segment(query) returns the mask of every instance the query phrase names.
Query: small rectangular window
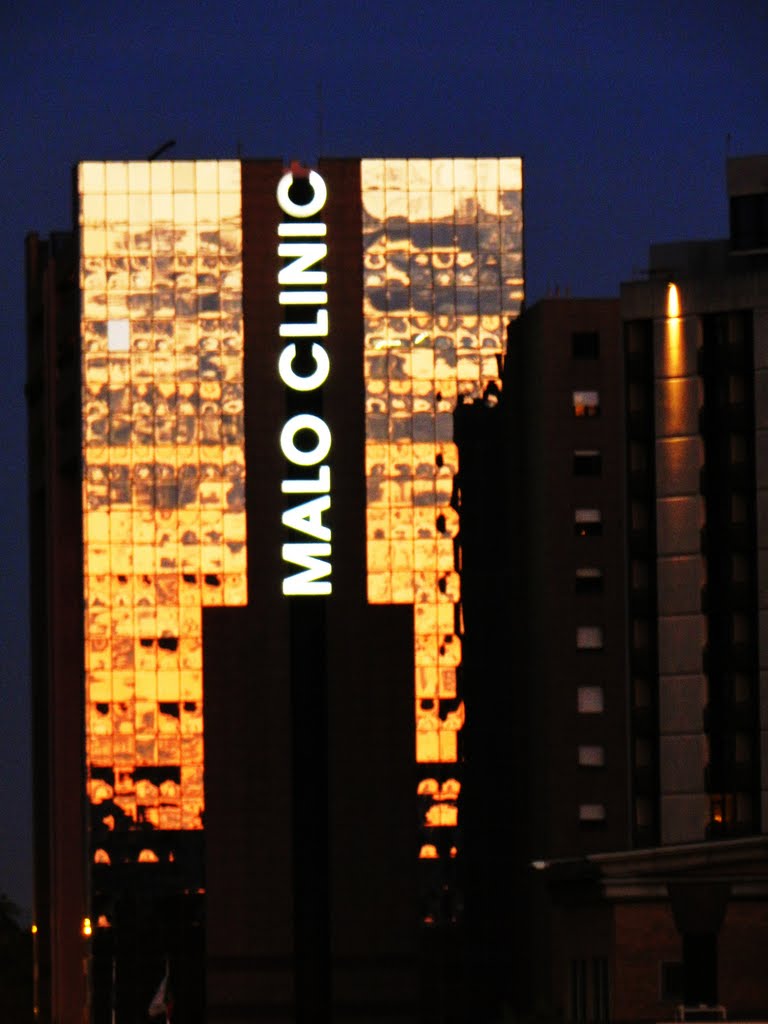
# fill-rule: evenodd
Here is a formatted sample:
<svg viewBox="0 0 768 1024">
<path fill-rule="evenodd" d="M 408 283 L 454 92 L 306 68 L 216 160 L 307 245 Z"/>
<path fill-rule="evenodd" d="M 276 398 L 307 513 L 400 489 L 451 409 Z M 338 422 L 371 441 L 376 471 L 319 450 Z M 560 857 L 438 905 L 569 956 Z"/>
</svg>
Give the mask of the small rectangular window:
<svg viewBox="0 0 768 1024">
<path fill-rule="evenodd" d="M 574 519 L 575 531 L 578 536 L 598 536 L 602 534 L 602 518 L 600 509 L 588 508 L 576 508 L 574 514 Z"/>
<path fill-rule="evenodd" d="M 577 704 L 578 712 L 582 714 L 598 714 L 604 712 L 604 691 L 602 686 L 587 685 L 578 687 L 577 692 Z"/>
<path fill-rule="evenodd" d="M 595 417 L 600 415 L 600 407 L 599 392 L 592 390 L 574 390 L 572 393 L 572 399 L 574 415 L 579 418 L 584 417 Z"/>
<path fill-rule="evenodd" d="M 576 645 L 578 650 L 598 650 L 603 648 L 604 644 L 604 637 L 603 628 L 599 626 L 579 626 L 576 631 Z"/>
<path fill-rule="evenodd" d="M 597 745 L 578 745 L 578 765 L 584 767 L 603 767 L 605 764 L 605 751 L 603 746 Z"/>
<path fill-rule="evenodd" d="M 603 569 L 590 566 L 583 566 L 576 569 L 575 578 L 575 589 L 577 593 L 603 592 Z"/>
<path fill-rule="evenodd" d="M 602 459 L 600 451 L 596 450 L 574 450 L 573 467 L 573 471 L 576 476 L 600 476 L 602 468 Z"/>
<path fill-rule="evenodd" d="M 579 820 L 582 822 L 603 822 L 606 818 L 606 810 L 604 804 L 581 804 L 579 807 Z"/>
<path fill-rule="evenodd" d="M 572 354 L 574 358 L 581 359 L 598 359 L 600 348 L 599 334 L 595 331 L 589 331 L 587 332 L 576 332 L 572 333 Z"/>
</svg>

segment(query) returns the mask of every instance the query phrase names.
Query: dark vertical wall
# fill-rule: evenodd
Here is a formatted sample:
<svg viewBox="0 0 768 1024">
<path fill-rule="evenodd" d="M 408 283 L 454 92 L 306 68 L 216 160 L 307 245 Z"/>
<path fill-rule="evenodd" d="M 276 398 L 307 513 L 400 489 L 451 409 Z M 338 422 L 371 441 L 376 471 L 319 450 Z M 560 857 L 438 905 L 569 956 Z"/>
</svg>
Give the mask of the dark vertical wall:
<svg viewBox="0 0 768 1024">
<path fill-rule="evenodd" d="M 285 471 L 278 438 L 291 400 L 278 376 L 279 330 L 277 226 L 282 217 L 274 193 L 284 168 L 277 161 L 243 163 L 244 292 L 249 603 L 246 609 L 209 609 L 204 620 L 208 940 L 208 1018 L 209 1022 L 415 1020 L 416 834 L 414 749 L 412 608 L 368 608 L 366 597 L 361 211 L 358 161 L 338 160 L 321 163 L 329 197 L 321 218 L 327 223 L 330 375 L 322 390 L 322 415 L 332 431 L 331 470 L 332 596 L 288 599 L 282 596 L 281 517 L 286 501 L 279 487 Z"/>
<path fill-rule="evenodd" d="M 413 676 L 413 607 L 369 607 L 366 600 L 365 495 L 361 213 L 359 160 L 323 160 L 318 168 L 327 182 L 328 260 L 331 374 L 324 388 L 324 413 L 333 435 L 332 465 L 333 593 L 327 604 L 329 841 L 330 847 L 330 931 L 334 1021 L 411 1020 L 415 1018 L 415 949 L 418 900 L 416 886 L 418 864 Z"/>
<path fill-rule="evenodd" d="M 208 1020 L 253 1022 L 291 1019 L 294 1011 L 293 795 L 292 734 L 288 605 L 280 593 L 281 509 L 279 427 L 284 418 L 284 395 L 277 374 L 280 311 L 277 301 L 277 226 L 280 215 L 274 193 L 283 169 L 280 161 L 242 164 L 244 281 L 246 484 L 249 607 L 241 609 L 208 609 L 204 615 L 204 667 L 208 988 Z"/>
<path fill-rule="evenodd" d="M 524 527 L 521 497 L 524 490 L 520 446 L 510 443 L 502 428 L 502 406 L 478 402 L 456 408 L 454 436 L 460 453 L 457 489 L 460 524 L 462 604 L 463 611 L 462 668 L 467 717 L 464 740 L 464 779 L 462 789 L 462 846 L 459 864 L 464 911 L 460 932 L 462 1021 L 499 1019 L 508 1005 L 526 1009 L 530 967 L 528 927 L 510 924 L 528 920 L 530 883 L 526 875 L 530 858 L 528 788 L 521 783 L 527 772 L 529 749 L 526 684 L 524 547 L 517 542 Z M 509 373 L 520 352 L 511 336 L 506 357 Z"/>
<path fill-rule="evenodd" d="M 82 591 L 82 526 L 80 508 L 80 418 L 77 268 L 74 236 L 60 234 L 43 244 L 33 235 L 27 241 L 28 376 L 26 388 L 29 428 L 32 658 L 35 874 L 36 966 L 41 1022 L 80 1021 L 87 996 L 85 968 L 89 949 L 80 932 L 86 911 L 85 889 L 83 727 L 83 639 L 82 602 L 71 598 Z"/>
</svg>

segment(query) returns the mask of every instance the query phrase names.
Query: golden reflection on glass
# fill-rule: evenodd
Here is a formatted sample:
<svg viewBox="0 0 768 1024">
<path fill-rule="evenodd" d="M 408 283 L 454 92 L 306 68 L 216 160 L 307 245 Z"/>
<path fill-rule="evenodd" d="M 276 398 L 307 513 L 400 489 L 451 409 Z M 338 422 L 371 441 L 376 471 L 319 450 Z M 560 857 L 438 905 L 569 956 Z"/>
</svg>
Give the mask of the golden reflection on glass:
<svg viewBox="0 0 768 1024">
<path fill-rule="evenodd" d="M 368 597 L 372 603 L 414 605 L 416 761 L 423 764 L 454 764 L 459 758 L 458 736 L 464 724 L 464 705 L 457 687 L 457 668 L 461 660 L 459 575 L 454 551 L 459 519 L 450 504 L 458 456 L 453 440 L 453 413 L 457 404 L 481 398 L 487 385 L 498 378 L 498 356 L 503 353 L 508 321 L 518 313 L 523 294 L 522 235 L 522 164 L 516 159 L 362 160 L 365 355 Z M 429 798 L 427 826 L 456 826 L 458 789 L 447 804 L 435 779 L 423 779 L 418 794 Z"/>
<path fill-rule="evenodd" d="M 148 163 L 87 163 L 79 165 L 82 371 L 87 786 L 97 832 L 132 829 L 201 829 L 203 808 L 203 729 L 202 606 L 246 604 L 246 556 L 240 168 L 238 161 L 162 162 Z M 138 858 L 149 863 L 157 856 L 147 847 Z"/>
</svg>

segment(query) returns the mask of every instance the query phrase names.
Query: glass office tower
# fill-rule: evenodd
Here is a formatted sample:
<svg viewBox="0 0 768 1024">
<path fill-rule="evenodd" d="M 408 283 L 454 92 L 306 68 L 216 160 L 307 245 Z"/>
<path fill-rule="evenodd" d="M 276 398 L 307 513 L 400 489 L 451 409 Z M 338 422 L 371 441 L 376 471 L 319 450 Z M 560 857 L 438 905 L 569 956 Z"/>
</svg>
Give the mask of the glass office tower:
<svg viewBox="0 0 768 1024">
<path fill-rule="evenodd" d="M 30 400 L 31 430 L 68 438 L 81 454 L 77 489 L 51 486 L 62 468 L 39 450 L 48 512 L 32 529 L 54 551 L 68 544 L 74 567 L 63 573 L 53 557 L 40 567 L 36 608 L 52 607 L 50 620 L 37 613 L 35 636 L 77 636 L 55 670 L 42 658 L 37 673 L 38 751 L 80 753 L 81 787 L 46 775 L 37 831 L 48 835 L 38 883 L 43 1004 L 64 1006 L 68 982 L 86 963 L 91 1014 L 98 1021 L 129 987 L 139 994 L 117 1014 L 135 1012 L 166 954 L 202 977 L 202 941 L 186 942 L 185 928 L 207 929 L 209 1020 L 222 1016 L 237 973 L 244 1019 L 255 1019 L 252 956 L 282 955 L 301 963 L 275 998 L 295 1008 L 310 988 L 330 1005 L 347 983 L 332 964 L 337 949 L 358 947 L 371 887 L 350 879 L 354 845 L 341 809 L 349 798 L 359 835 L 388 835 L 362 855 L 372 868 L 431 861 L 460 856 L 461 733 L 465 709 L 456 671 L 461 659 L 460 569 L 455 554 L 453 409 L 480 396 L 497 377 L 507 323 L 518 311 L 523 293 L 520 159 L 322 160 L 315 173 L 277 161 L 84 162 L 76 170 L 77 233 L 67 238 L 67 281 L 61 244 L 29 239 L 30 352 L 46 353 L 40 372 L 51 401 Z M 301 414 L 328 424 L 328 497 L 288 514 L 285 496 L 307 484 L 288 481 L 284 426 L 297 413 L 309 352 L 318 357 L 309 322 L 327 351 L 328 377 Z M 291 597 L 281 586 L 280 554 L 297 531 L 323 539 L 330 556 L 322 595 Z M 63 325 L 78 392 L 66 398 L 76 413 L 65 429 L 52 413 L 63 378 L 52 371 Z M 409 883 L 400 885 L 398 920 L 380 928 L 391 949 L 405 948 L 403 922 L 424 920 Z M 85 827 L 61 830 L 48 809 L 63 796 L 83 804 Z M 268 906 L 286 932 L 255 933 L 251 921 Z M 82 881 L 62 903 L 60 877 L 74 870 Z M 351 793 L 365 775 L 373 797 L 354 803 Z M 392 987 L 383 974 L 367 988 L 385 999 Z M 46 982 L 51 964 L 64 963 L 70 949 L 59 982 Z M 152 923 L 148 906 L 162 906 L 165 924 Z M 49 713 L 58 700 L 71 709 L 65 719 Z M 366 708 L 355 703 L 361 689 L 376 695 Z M 254 718 L 241 710 L 257 694 L 260 702 Z M 71 952 L 73 928 L 88 948 Z M 342 664 L 334 653 L 342 639 L 349 652 Z M 251 899 L 260 907 L 238 925 Z M 297 363 L 283 361 L 288 338 Z M 203 995 L 188 985 L 187 1006 Z"/>
</svg>

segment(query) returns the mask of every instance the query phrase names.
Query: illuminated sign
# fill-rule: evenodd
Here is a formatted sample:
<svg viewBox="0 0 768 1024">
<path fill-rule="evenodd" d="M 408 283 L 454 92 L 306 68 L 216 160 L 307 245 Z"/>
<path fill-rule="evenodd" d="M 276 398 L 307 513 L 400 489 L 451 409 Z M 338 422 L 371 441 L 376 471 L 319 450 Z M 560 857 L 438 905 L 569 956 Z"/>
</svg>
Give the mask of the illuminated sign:
<svg viewBox="0 0 768 1024">
<path fill-rule="evenodd" d="M 278 274 L 279 302 L 287 311 L 279 332 L 281 338 L 292 339 L 283 348 L 278 361 L 280 379 L 293 392 L 307 394 L 318 390 L 328 377 L 330 366 L 329 354 L 316 339 L 328 337 L 327 273 L 316 266 L 327 254 L 327 243 L 317 240 L 326 237 L 326 224 L 310 219 L 320 213 L 327 199 L 327 190 L 323 177 L 311 170 L 306 179 L 309 188 L 302 191 L 303 202 L 290 194 L 295 178 L 292 173 L 285 173 L 277 186 L 277 200 L 282 212 L 296 219 L 278 224 L 278 255 L 286 262 Z M 282 590 L 286 596 L 321 596 L 331 594 L 331 530 L 322 517 L 331 507 L 330 468 L 324 461 L 331 450 L 331 432 L 324 420 L 314 413 L 300 412 L 290 417 L 281 430 L 280 445 L 284 456 L 291 465 L 305 470 L 317 467 L 313 476 L 300 475 L 282 480 L 282 493 L 293 495 L 314 495 L 285 510 L 282 516 L 282 524 L 302 538 L 282 545 L 282 559 L 301 570 L 283 578 Z"/>
</svg>

